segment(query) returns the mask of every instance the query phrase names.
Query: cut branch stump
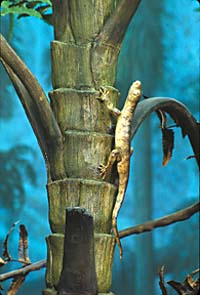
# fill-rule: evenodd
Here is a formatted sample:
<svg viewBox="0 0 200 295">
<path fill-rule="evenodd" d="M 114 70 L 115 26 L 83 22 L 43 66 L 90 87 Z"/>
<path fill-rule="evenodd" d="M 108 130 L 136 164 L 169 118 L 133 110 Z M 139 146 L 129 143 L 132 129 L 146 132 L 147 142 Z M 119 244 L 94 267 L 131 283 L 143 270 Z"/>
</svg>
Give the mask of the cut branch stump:
<svg viewBox="0 0 200 295">
<path fill-rule="evenodd" d="M 89 295 L 93 295 L 97 294 L 97 284 L 95 267 L 94 248 L 93 218 L 86 210 L 79 207 L 73 208 L 66 208 L 66 221 L 65 234 L 64 247 L 63 266 L 60 279 L 58 286 L 59 295 L 85 294 Z"/>
</svg>

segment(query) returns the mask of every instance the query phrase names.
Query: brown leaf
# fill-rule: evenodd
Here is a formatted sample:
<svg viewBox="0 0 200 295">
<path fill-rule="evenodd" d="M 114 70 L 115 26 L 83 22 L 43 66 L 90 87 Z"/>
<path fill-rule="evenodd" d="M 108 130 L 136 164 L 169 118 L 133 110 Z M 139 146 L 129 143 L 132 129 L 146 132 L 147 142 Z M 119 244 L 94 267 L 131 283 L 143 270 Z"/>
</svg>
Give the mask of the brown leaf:
<svg viewBox="0 0 200 295">
<path fill-rule="evenodd" d="M 0 267 L 4 266 L 6 263 L 0 256 Z"/>
<path fill-rule="evenodd" d="M 7 295 L 15 295 L 23 283 L 25 279 L 25 276 L 19 276 L 15 278 L 11 284 L 7 293 Z"/>
<path fill-rule="evenodd" d="M 199 285 L 200 281 L 199 280 L 199 276 L 195 281 L 193 278 L 196 274 L 200 272 L 200 269 L 198 269 L 194 271 L 191 274 L 187 275 L 187 276 L 183 284 L 184 284 L 184 285 L 190 293 L 188 294 L 193 295 L 194 295 L 198 294 L 199 290 Z"/>
<path fill-rule="evenodd" d="M 199 294 L 199 279 L 198 277 L 195 281 L 193 278 L 200 270 L 198 269 L 197 269 L 190 274 L 188 275 L 187 276 L 183 283 L 180 283 L 175 281 L 171 281 L 167 282 L 172 288 L 176 290 L 178 294 L 183 295 L 195 295 Z"/>
<path fill-rule="evenodd" d="M 4 289 L 0 283 L 0 290 L 4 290 Z M 2 294 L 0 291 L 0 295 Z"/>
<path fill-rule="evenodd" d="M 161 129 L 165 129 L 167 125 L 167 120 L 166 113 L 160 109 L 159 108 L 156 112 L 157 115 L 160 121 L 160 127 Z"/>
<path fill-rule="evenodd" d="M 187 275 L 186 280 L 185 278 L 184 284 L 188 289 L 188 290 L 192 291 L 195 290 L 196 286 L 196 283 L 193 279 L 191 275 Z"/>
<path fill-rule="evenodd" d="M 167 290 L 165 286 L 164 277 L 164 267 L 163 265 L 160 269 L 159 274 L 160 279 L 159 284 L 160 288 L 162 292 L 162 295 L 168 295 Z"/>
<path fill-rule="evenodd" d="M 25 225 L 21 224 L 20 227 L 19 239 L 18 252 L 19 261 L 21 261 L 25 263 L 25 264 L 30 263 L 30 260 L 28 254 L 28 233 L 26 229 Z"/>
<path fill-rule="evenodd" d="M 177 291 L 178 294 L 183 295 L 187 295 L 187 290 L 181 283 L 174 281 L 168 281 L 167 284 L 169 284 L 173 289 Z"/>
<path fill-rule="evenodd" d="M 164 128 L 165 129 L 161 129 L 162 133 L 162 137 L 163 155 L 163 160 L 162 165 L 165 166 L 166 166 L 169 161 L 170 160 L 172 156 L 172 152 L 174 147 L 174 131 L 170 129 Z"/>
<path fill-rule="evenodd" d="M 14 228 L 19 222 L 18 220 L 17 222 L 13 223 L 13 224 L 9 230 L 3 243 L 3 246 L 4 250 L 3 255 L 8 261 L 11 260 L 11 256 L 9 252 L 8 246 L 8 242 L 10 235 Z"/>
</svg>

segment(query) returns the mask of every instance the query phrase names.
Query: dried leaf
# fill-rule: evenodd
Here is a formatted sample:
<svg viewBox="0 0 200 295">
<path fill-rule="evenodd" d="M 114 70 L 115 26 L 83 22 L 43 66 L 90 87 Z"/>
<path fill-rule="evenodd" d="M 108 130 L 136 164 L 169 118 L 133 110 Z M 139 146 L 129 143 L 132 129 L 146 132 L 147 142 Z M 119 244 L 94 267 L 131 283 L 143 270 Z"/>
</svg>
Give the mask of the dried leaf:
<svg viewBox="0 0 200 295">
<path fill-rule="evenodd" d="M 159 284 L 160 288 L 162 292 L 162 295 L 168 295 L 167 290 L 165 286 L 164 277 L 164 267 L 163 265 L 160 269 L 159 274 L 160 279 Z"/>
<path fill-rule="evenodd" d="M 199 268 L 195 270 L 189 275 L 194 276 L 198 273 L 200 273 L 200 269 Z"/>
<path fill-rule="evenodd" d="M 190 155 L 186 157 L 186 160 L 193 159 L 197 158 L 195 159 L 200 160 L 200 153 L 195 154 L 197 155 Z"/>
<path fill-rule="evenodd" d="M 13 224 L 9 230 L 3 243 L 3 246 L 4 250 L 3 255 L 8 261 L 11 260 L 11 256 L 8 249 L 8 242 L 10 235 L 14 228 L 19 222 L 18 220 L 17 222 L 13 223 Z"/>
<path fill-rule="evenodd" d="M 194 156 L 196 155 L 190 155 L 188 156 L 184 159 L 188 160 L 196 157 Z"/>
<path fill-rule="evenodd" d="M 195 290 L 196 286 L 196 283 L 193 279 L 191 275 L 187 275 L 186 280 L 185 278 L 184 284 L 188 289 L 188 290 L 192 291 Z"/>
<path fill-rule="evenodd" d="M 156 112 L 157 115 L 160 121 L 160 127 L 161 129 L 165 129 L 167 125 L 167 120 L 166 113 L 160 109 L 159 108 Z"/>
<path fill-rule="evenodd" d="M 0 283 L 0 290 L 4 290 L 4 289 Z M 0 295 L 2 294 L 0 291 Z"/>
<path fill-rule="evenodd" d="M 175 281 L 171 281 L 167 282 L 173 289 L 177 291 L 178 294 L 183 295 L 195 295 L 199 294 L 199 279 L 198 277 L 195 281 L 193 278 L 200 270 L 198 269 L 187 275 L 187 276 L 183 283 L 180 283 Z"/>
<path fill-rule="evenodd" d="M 200 269 L 198 269 L 194 271 L 191 274 L 187 275 L 187 276 L 183 284 L 184 284 L 184 285 L 187 289 L 188 290 L 190 295 L 194 295 L 198 294 L 199 290 L 199 284 L 200 282 L 198 277 L 195 281 L 193 278 L 199 271 L 200 273 Z"/>
<path fill-rule="evenodd" d="M 18 276 L 20 277 L 16 277 L 11 284 L 7 293 L 7 295 L 15 295 L 23 283 L 25 279 L 25 276 Z"/>
<path fill-rule="evenodd" d="M 173 289 L 177 291 L 178 294 L 183 295 L 188 295 L 187 290 L 181 283 L 174 281 L 168 281 L 167 284 L 169 284 Z"/>
<path fill-rule="evenodd" d="M 169 161 L 170 160 L 172 156 L 172 152 L 174 147 L 174 131 L 170 129 L 164 128 L 165 129 L 161 129 L 162 133 L 162 137 L 163 155 L 163 160 L 162 165 L 165 166 L 166 166 Z"/>
<path fill-rule="evenodd" d="M 25 225 L 21 224 L 20 227 L 19 240 L 18 251 L 18 255 L 19 261 L 21 261 L 25 263 L 26 264 L 30 263 L 30 260 L 28 254 L 28 233 L 26 229 Z"/>
<path fill-rule="evenodd" d="M 4 266 L 6 263 L 0 256 L 0 267 Z"/>
</svg>

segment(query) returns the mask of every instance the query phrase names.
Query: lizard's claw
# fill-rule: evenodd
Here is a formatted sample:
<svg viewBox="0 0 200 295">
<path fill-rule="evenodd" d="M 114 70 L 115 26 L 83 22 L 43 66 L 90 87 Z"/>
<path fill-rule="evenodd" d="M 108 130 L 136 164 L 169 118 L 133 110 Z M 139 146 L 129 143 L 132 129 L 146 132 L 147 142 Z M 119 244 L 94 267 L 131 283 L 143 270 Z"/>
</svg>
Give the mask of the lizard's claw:
<svg viewBox="0 0 200 295">
<path fill-rule="evenodd" d="M 104 88 L 106 87 L 101 86 L 99 89 L 99 94 L 97 98 L 101 101 L 103 101 L 107 100 L 108 93 L 109 93 L 108 89 Z"/>
<path fill-rule="evenodd" d="M 108 170 L 106 165 L 100 164 L 98 168 L 98 169 L 100 173 L 101 178 L 104 180 L 106 177 L 108 173 Z"/>
</svg>

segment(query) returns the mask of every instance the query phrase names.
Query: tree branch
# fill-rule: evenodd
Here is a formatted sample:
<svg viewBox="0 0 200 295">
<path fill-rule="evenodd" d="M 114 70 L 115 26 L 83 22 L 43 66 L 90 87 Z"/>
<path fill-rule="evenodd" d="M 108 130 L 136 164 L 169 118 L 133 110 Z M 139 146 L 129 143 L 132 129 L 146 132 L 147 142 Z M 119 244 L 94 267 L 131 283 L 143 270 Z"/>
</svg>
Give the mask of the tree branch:
<svg viewBox="0 0 200 295">
<path fill-rule="evenodd" d="M 169 114 L 179 127 L 181 127 L 183 137 L 188 136 L 194 152 L 197 163 L 200 169 L 200 125 L 192 115 L 188 109 L 180 102 L 175 99 L 171 98 L 157 97 L 152 97 L 138 103 L 137 107 L 136 107 L 132 123 L 131 138 L 133 138 L 141 124 L 149 114 L 159 109 Z"/>
<path fill-rule="evenodd" d="M 197 202 L 191 206 L 184 209 L 171 214 L 155 220 L 146 222 L 145 223 L 134 226 L 121 231 L 119 233 L 120 238 L 123 238 L 134 234 L 138 234 L 151 231 L 158 227 L 161 227 L 169 225 L 174 223 L 177 222 L 183 221 L 190 218 L 191 216 L 199 211 L 200 211 L 200 202 Z"/>
<path fill-rule="evenodd" d="M 43 90 L 39 84 L 35 77 L 7 42 L 4 37 L 0 33 L 0 41 L 1 45 L 0 58 L 10 77 L 18 94 L 21 101 L 30 120 L 35 132 L 41 147 L 45 153 L 48 152 L 45 145 L 55 146 L 62 143 L 62 136 L 58 125 L 56 121 L 50 106 L 47 98 Z"/>
<path fill-rule="evenodd" d="M 44 155 L 48 155 L 48 149 L 45 140 L 44 141 L 45 137 L 44 131 L 41 124 L 40 117 L 38 117 L 38 113 L 34 103 L 31 96 L 23 84 L 8 65 L 2 60 L 1 61 L 2 63 L 9 76 L 18 95 L 25 111 L 27 116 L 36 136 L 42 152 L 44 157 L 46 156 Z"/>
<path fill-rule="evenodd" d="M 20 276 L 26 276 L 29 272 L 39 270 L 42 268 L 46 267 L 46 260 L 42 260 L 37 262 L 36 262 L 22 268 L 15 270 L 2 274 L 0 274 L 0 281 L 3 281 Z"/>
<path fill-rule="evenodd" d="M 98 45 L 96 47 L 101 46 L 101 43 L 106 43 L 111 46 L 116 47 L 120 46 L 121 43 L 125 34 L 127 28 L 141 1 L 142 0 L 120 0 L 112 16 L 108 19 L 103 28 L 97 37 L 96 41 L 97 41 Z"/>
<path fill-rule="evenodd" d="M 112 67 L 116 68 L 116 63 L 122 41 L 128 26 L 132 17 L 136 11 L 141 0 L 120 0 L 114 12 L 108 19 L 100 32 L 95 39 L 93 45 L 91 52 L 91 68 L 95 85 L 98 86 L 99 81 L 104 81 L 101 74 L 105 72 L 107 67 L 113 68 Z"/>
</svg>

